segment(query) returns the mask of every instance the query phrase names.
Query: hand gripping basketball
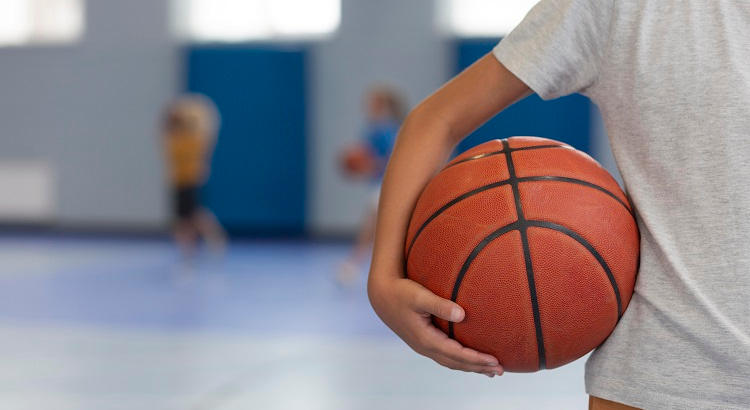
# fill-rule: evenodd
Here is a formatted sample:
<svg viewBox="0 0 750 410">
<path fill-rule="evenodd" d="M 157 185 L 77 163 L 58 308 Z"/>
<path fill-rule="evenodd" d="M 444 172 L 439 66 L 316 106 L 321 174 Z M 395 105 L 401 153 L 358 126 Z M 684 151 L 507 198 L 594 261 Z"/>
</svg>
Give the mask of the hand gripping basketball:
<svg viewBox="0 0 750 410">
<path fill-rule="evenodd" d="M 434 326 L 431 319 L 433 316 L 445 321 L 460 322 L 464 317 L 464 310 L 455 303 L 437 296 L 416 282 L 402 278 L 385 278 L 391 275 L 370 275 L 371 280 L 368 284 L 368 292 L 373 307 L 379 317 L 415 351 L 434 360 L 438 363 L 452 369 L 485 374 L 490 377 L 502 374 L 503 370 L 495 357 L 465 347 L 445 334 Z M 385 279 L 373 280 L 374 276 Z"/>
</svg>

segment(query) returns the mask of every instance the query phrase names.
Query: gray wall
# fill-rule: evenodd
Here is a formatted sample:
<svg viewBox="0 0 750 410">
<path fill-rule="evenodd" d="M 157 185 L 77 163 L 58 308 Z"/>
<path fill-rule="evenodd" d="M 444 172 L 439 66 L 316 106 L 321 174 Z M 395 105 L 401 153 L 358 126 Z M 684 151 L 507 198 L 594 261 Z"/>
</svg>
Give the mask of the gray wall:
<svg viewBox="0 0 750 410">
<path fill-rule="evenodd" d="M 0 158 L 40 159 L 48 161 L 56 171 L 57 197 L 56 221 L 61 225 L 104 225 L 128 228 L 159 227 L 166 221 L 166 200 L 156 126 L 159 111 L 176 89 L 178 70 L 175 49 L 168 36 L 166 2 L 149 0 L 97 0 L 87 2 L 87 24 L 85 36 L 81 43 L 69 46 L 38 46 L 0 49 Z"/>
<path fill-rule="evenodd" d="M 310 187 L 308 220 L 311 231 L 324 233 L 351 232 L 357 225 L 370 194 L 368 187 L 343 179 L 337 170 L 336 157 L 342 145 L 360 138 L 364 124 L 363 93 L 374 83 L 386 83 L 400 88 L 413 106 L 442 84 L 449 74 L 450 60 L 448 43 L 439 37 L 434 25 L 434 0 L 342 0 L 342 23 L 340 30 L 334 38 L 316 46 L 312 54 L 312 65 L 310 99 L 311 136 L 309 158 L 310 167 L 309 182 Z"/>
</svg>

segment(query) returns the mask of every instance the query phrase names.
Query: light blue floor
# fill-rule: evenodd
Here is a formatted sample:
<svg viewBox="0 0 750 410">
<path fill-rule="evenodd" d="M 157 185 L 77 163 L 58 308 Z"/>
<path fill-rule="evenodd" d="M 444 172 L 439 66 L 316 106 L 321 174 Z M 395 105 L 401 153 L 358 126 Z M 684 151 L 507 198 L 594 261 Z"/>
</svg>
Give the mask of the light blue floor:
<svg viewBox="0 0 750 410">
<path fill-rule="evenodd" d="M 446 370 L 412 352 L 379 321 L 368 305 L 363 278 L 351 288 L 340 287 L 333 279 L 333 272 L 348 250 L 345 245 L 296 242 L 254 242 L 233 244 L 223 258 L 204 254 L 191 263 L 184 263 L 173 246 L 164 241 L 25 237 L 0 237 L 0 367 L 0 409 L 485 409 L 564 409 L 585 408 L 582 360 L 557 370 L 528 375 L 507 375 L 496 379 Z"/>
</svg>

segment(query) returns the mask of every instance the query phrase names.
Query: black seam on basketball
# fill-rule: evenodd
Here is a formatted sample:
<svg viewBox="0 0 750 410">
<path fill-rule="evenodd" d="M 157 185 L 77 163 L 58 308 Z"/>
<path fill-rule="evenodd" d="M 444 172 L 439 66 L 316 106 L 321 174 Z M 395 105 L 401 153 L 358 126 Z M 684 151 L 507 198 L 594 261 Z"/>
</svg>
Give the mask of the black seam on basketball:
<svg viewBox="0 0 750 410">
<path fill-rule="evenodd" d="M 533 176 L 531 177 L 524 177 L 518 178 L 519 183 L 535 181 L 555 181 L 576 184 L 588 187 L 601 191 L 614 199 L 618 202 L 634 217 L 635 217 L 634 213 L 629 204 L 625 202 L 612 192 L 601 186 L 582 180 L 574 178 L 557 176 Z"/>
<path fill-rule="evenodd" d="M 509 184 L 509 179 L 500 181 L 482 186 L 465 193 L 455 198 L 447 203 L 437 210 L 429 217 L 423 223 L 418 229 L 410 242 L 406 256 L 406 261 L 408 261 L 410 254 L 416 240 L 429 223 L 446 210 L 462 200 L 487 190 Z"/>
<path fill-rule="evenodd" d="M 458 292 L 465 275 L 471 264 L 480 252 L 491 242 L 504 234 L 518 229 L 518 221 L 516 221 L 500 228 L 492 232 L 476 245 L 462 266 L 455 281 L 451 296 L 451 300 L 455 302 L 457 300 Z M 454 338 L 453 322 L 448 322 L 448 334 L 450 338 Z"/>
<path fill-rule="evenodd" d="M 622 307 L 619 287 L 609 266 L 604 259 L 593 246 L 580 235 L 574 231 L 562 225 L 546 221 L 532 220 L 527 221 L 528 226 L 550 229 L 561 233 L 575 240 L 590 252 L 602 267 L 605 272 L 613 290 L 617 304 L 617 321 L 619 321 L 622 315 Z"/>
<path fill-rule="evenodd" d="M 503 154 L 506 152 L 505 147 L 504 149 L 475 155 L 471 157 L 463 159 L 447 165 L 443 168 L 443 170 L 462 163 L 479 159 L 485 158 L 491 156 Z M 531 146 L 515 148 L 507 148 L 511 152 L 523 150 L 529 150 L 551 148 L 573 148 L 569 146 L 562 144 L 547 144 L 545 145 Z"/>
<path fill-rule="evenodd" d="M 517 213 L 517 217 L 524 255 L 527 277 L 533 314 L 537 345 L 539 364 L 539 369 L 544 369 L 546 366 L 546 356 L 543 338 L 543 333 L 542 329 L 534 275 L 527 235 L 528 222 L 525 218 L 521 201 L 519 187 L 519 183 L 516 174 L 512 155 L 507 139 L 503 139 L 503 146 L 506 151 L 505 155 Z"/>
<path fill-rule="evenodd" d="M 404 270 L 406 273 L 406 266 L 413 247 L 417 239 L 427 225 L 445 211 L 460 201 L 487 190 L 510 184 L 511 180 L 507 179 L 476 188 L 457 197 L 447 203 L 434 212 L 431 216 L 426 219 L 418 229 L 412 238 L 409 244 L 404 262 Z M 632 207 L 628 207 L 628 203 L 624 202 L 613 193 L 598 185 L 582 180 L 574 178 L 555 176 L 533 176 L 529 177 L 521 177 L 516 179 L 520 183 L 538 181 L 557 181 L 581 185 L 601 191 L 619 202 L 631 216 L 635 217 Z"/>
<path fill-rule="evenodd" d="M 485 191 L 489 189 L 496 188 L 510 184 L 510 179 L 504 179 L 504 180 L 481 186 L 454 198 L 449 202 L 442 206 L 425 220 L 411 239 L 404 261 L 404 272 L 406 272 L 406 266 L 413 247 L 419 236 L 429 223 L 439 216 L 449 208 L 465 199 Z M 533 177 L 523 177 L 517 178 L 519 183 L 538 181 L 552 181 L 565 182 L 584 186 L 598 190 L 606 194 L 614 199 L 622 205 L 629 214 L 635 218 L 633 211 L 628 207 L 628 203 L 624 202 L 614 194 L 601 186 L 580 179 L 555 176 L 535 176 Z"/>
</svg>

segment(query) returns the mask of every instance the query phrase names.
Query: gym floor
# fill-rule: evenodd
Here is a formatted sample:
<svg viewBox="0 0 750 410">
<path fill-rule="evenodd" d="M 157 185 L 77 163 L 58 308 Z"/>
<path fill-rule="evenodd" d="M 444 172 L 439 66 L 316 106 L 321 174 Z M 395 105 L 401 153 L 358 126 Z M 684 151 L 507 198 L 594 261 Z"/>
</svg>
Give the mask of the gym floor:
<svg viewBox="0 0 750 410">
<path fill-rule="evenodd" d="M 411 351 L 380 322 L 370 308 L 365 291 L 364 266 L 361 280 L 348 289 L 338 285 L 331 274 L 349 249 L 344 245 L 328 243 L 258 241 L 232 244 L 224 257 L 205 255 L 185 264 L 173 244 L 160 240 L 59 237 L 24 235 L 0 237 L 0 408 L 5 409 L 385 409 L 582 409 L 587 405 L 583 387 L 583 359 L 562 368 L 535 375 L 509 374 L 494 379 L 447 370 Z"/>
</svg>

